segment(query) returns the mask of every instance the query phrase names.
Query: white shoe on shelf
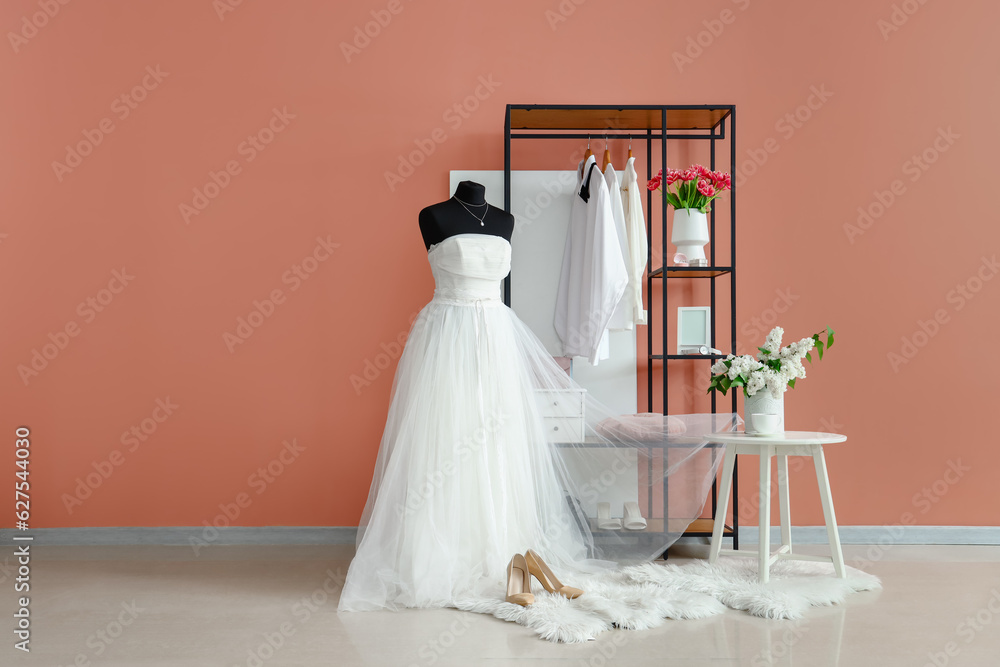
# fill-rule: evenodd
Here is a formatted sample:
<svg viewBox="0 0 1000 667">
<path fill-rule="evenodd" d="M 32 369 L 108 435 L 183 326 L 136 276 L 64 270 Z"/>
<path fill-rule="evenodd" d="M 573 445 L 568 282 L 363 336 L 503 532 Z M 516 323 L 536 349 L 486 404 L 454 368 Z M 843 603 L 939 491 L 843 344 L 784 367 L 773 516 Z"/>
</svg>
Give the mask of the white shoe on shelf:
<svg viewBox="0 0 1000 667">
<path fill-rule="evenodd" d="M 626 530 L 638 531 L 643 530 L 647 527 L 647 522 L 642 516 L 639 509 L 638 502 L 624 502 L 623 515 L 623 523 Z"/>
<path fill-rule="evenodd" d="M 620 519 L 610 517 L 610 503 L 606 502 L 601 502 L 597 504 L 597 526 L 599 530 L 619 530 L 623 527 Z"/>
</svg>

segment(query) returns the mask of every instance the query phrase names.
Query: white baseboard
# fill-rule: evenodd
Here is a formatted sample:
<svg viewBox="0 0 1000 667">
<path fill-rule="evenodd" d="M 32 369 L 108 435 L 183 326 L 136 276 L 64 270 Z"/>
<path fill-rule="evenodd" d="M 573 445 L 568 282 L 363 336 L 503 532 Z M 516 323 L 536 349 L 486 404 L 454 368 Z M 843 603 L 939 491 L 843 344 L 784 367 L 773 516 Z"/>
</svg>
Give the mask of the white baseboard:
<svg viewBox="0 0 1000 667">
<path fill-rule="evenodd" d="M 35 529 L 25 532 L 8 529 L 0 531 L 0 544 L 25 544 L 11 540 L 14 534 L 33 536 L 32 545 L 63 545 L 86 546 L 109 545 L 150 545 L 189 546 L 200 543 L 215 545 L 325 545 L 354 544 L 357 529 L 353 527 L 312 527 L 280 526 L 256 527 L 225 527 L 217 529 L 202 527 L 87 527 Z"/>
<path fill-rule="evenodd" d="M 13 545 L 12 535 L 32 535 L 34 545 L 160 545 L 189 546 L 200 541 L 216 545 L 335 545 L 354 544 L 357 528 L 353 527 L 224 527 L 216 530 L 204 527 L 112 527 L 35 529 L 24 533 L 8 529 L 0 531 L 0 544 Z M 1000 545 L 1000 526 L 840 526 L 839 531 L 842 544 L 882 545 L 899 544 L 926 545 Z M 792 526 L 792 541 L 796 544 L 827 544 L 826 528 L 822 526 Z M 759 532 L 756 527 L 740 527 L 740 545 L 757 545 Z M 780 543 L 780 529 L 772 525 L 771 536 L 772 544 Z M 706 543 L 708 538 L 681 538 L 680 543 Z"/>
<path fill-rule="evenodd" d="M 1000 526 L 839 526 L 841 544 L 876 545 L 908 544 L 915 545 L 1000 545 Z M 825 526 L 792 526 L 791 531 L 792 544 L 827 544 L 828 540 Z M 759 529 L 755 526 L 739 528 L 740 545 L 756 545 L 759 541 Z M 772 526 L 770 538 L 772 545 L 780 543 L 780 527 Z"/>
</svg>

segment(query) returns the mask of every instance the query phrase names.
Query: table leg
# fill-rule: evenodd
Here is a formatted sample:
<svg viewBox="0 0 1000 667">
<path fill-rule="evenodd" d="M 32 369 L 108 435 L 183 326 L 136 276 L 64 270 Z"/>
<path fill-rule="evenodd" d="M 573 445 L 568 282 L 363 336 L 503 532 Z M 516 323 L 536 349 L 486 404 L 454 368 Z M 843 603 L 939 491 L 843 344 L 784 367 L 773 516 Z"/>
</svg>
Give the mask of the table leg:
<svg viewBox="0 0 1000 667">
<path fill-rule="evenodd" d="M 845 578 L 846 574 L 842 551 L 832 498 L 831 490 L 822 445 L 814 445 L 812 454 L 824 513 L 833 563 L 838 577 Z"/>
<path fill-rule="evenodd" d="M 758 547 L 759 563 L 759 582 L 765 585 L 769 579 L 769 573 L 768 568 L 770 556 L 770 494 L 771 472 L 771 459 L 774 449 L 772 445 L 762 446 L 759 457 L 759 543 Z"/>
<path fill-rule="evenodd" d="M 717 561 L 721 547 L 723 533 L 733 479 L 733 473 L 736 456 L 735 449 L 726 445 L 723 455 L 723 468 L 721 484 L 719 491 L 717 509 L 712 535 L 709 562 L 713 564 Z"/>
<path fill-rule="evenodd" d="M 782 545 L 788 547 L 787 553 L 792 553 L 792 544 L 790 532 L 790 508 L 788 478 L 788 455 L 777 454 L 779 505 Z"/>
</svg>

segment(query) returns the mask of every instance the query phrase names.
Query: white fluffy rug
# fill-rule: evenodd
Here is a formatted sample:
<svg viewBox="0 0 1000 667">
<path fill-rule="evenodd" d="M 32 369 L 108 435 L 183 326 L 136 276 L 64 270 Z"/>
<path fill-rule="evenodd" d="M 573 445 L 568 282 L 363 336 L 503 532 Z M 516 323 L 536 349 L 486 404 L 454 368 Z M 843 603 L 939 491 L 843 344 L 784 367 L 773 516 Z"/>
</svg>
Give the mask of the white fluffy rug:
<svg viewBox="0 0 1000 667">
<path fill-rule="evenodd" d="M 770 583 L 762 585 L 757 580 L 757 560 L 752 558 L 724 557 L 713 566 L 702 560 L 679 565 L 652 563 L 626 567 L 616 571 L 563 582 L 584 589 L 585 594 L 574 600 L 533 588 L 535 603 L 527 608 L 501 600 L 470 600 L 456 605 L 459 609 L 487 614 L 531 628 L 541 638 L 555 642 L 575 643 L 593 639 L 602 632 L 614 628 L 641 630 L 662 625 L 666 619 L 695 619 L 719 614 L 727 607 L 764 618 L 781 619 L 800 619 L 809 607 L 838 604 L 853 592 L 881 589 L 880 579 L 872 575 L 848 566 L 846 579 L 836 578 L 832 564 L 798 561 L 779 561 L 770 568 Z"/>
</svg>

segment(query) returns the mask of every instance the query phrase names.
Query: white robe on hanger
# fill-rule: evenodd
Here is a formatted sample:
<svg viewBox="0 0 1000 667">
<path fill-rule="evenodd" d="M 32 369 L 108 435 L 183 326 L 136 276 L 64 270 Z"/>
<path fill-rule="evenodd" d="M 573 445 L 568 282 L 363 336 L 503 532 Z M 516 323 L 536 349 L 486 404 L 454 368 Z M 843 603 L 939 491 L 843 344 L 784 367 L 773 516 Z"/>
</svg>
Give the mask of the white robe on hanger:
<svg viewBox="0 0 1000 667">
<path fill-rule="evenodd" d="M 627 264 L 629 279 L 629 287 L 625 297 L 631 299 L 634 325 L 646 324 L 646 313 L 643 307 L 642 290 L 647 261 L 647 235 L 644 214 L 642 208 L 642 189 L 639 185 L 638 178 L 634 165 L 635 157 L 630 157 L 626 163 L 621 188 L 625 225 L 628 239 L 629 257 Z"/>
<path fill-rule="evenodd" d="M 574 192 L 556 303 L 554 326 L 563 346 L 563 356 L 585 356 L 592 365 L 607 357 L 607 329 L 612 315 L 628 286 L 628 275 L 616 229 L 609 189 L 592 155 L 578 169 L 578 186 Z"/>
<path fill-rule="evenodd" d="M 622 261 L 626 268 L 627 274 L 630 261 L 630 251 L 626 226 L 626 222 L 619 180 L 613 165 L 610 162 L 604 172 L 604 176 L 609 190 L 615 229 L 622 254 Z M 615 331 L 632 330 L 634 324 L 633 299 L 629 293 L 627 285 L 626 292 L 615 309 L 609 325 L 609 331 Z M 631 275 L 629 279 L 631 284 Z"/>
</svg>

